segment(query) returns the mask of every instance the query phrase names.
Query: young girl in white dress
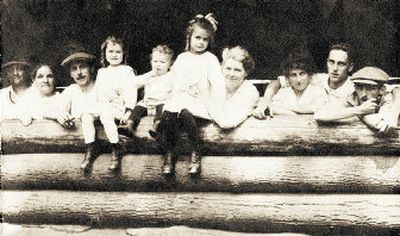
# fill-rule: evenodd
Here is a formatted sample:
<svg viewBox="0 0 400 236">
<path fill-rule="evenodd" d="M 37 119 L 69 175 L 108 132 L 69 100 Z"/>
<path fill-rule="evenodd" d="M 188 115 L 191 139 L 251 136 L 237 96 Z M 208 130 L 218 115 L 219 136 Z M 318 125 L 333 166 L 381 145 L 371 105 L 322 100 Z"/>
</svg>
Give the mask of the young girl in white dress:
<svg viewBox="0 0 400 236">
<path fill-rule="evenodd" d="M 137 92 L 135 84 L 135 71 L 129 66 L 124 64 L 126 55 L 123 48 L 123 41 L 110 35 L 101 46 L 101 61 L 103 68 L 98 70 L 94 89 L 96 94 L 96 99 L 95 103 L 90 110 L 85 112 L 82 116 L 82 126 L 85 142 L 87 145 L 87 153 L 84 160 L 81 165 L 82 170 L 90 167 L 97 154 L 95 142 L 96 133 L 95 126 L 95 122 L 98 118 L 103 125 L 107 137 L 112 146 L 112 161 L 109 170 L 115 170 L 120 168 L 121 160 L 121 156 L 119 144 L 118 129 L 115 120 L 120 120 L 123 124 L 128 119 L 136 103 L 137 96 Z"/>
<path fill-rule="evenodd" d="M 171 99 L 166 102 L 161 120 L 158 130 L 158 139 L 165 152 L 163 170 L 163 174 L 169 175 L 174 173 L 174 163 L 177 155 L 176 150 L 177 142 L 180 132 L 184 132 L 188 134 L 189 140 L 192 147 L 190 151 L 191 155 L 191 162 L 189 170 L 189 174 L 196 175 L 200 173 L 201 167 L 200 163 L 201 159 L 201 155 L 202 141 L 199 135 L 199 129 L 201 125 L 212 119 L 213 114 L 222 106 L 225 96 L 225 89 L 224 80 L 221 70 L 220 64 L 216 56 L 208 51 L 210 45 L 214 43 L 215 34 L 217 23 L 212 13 L 206 16 L 198 15 L 190 21 L 186 33 L 186 48 L 184 52 L 179 54 L 171 69 L 173 81 L 173 86 Z"/>
</svg>

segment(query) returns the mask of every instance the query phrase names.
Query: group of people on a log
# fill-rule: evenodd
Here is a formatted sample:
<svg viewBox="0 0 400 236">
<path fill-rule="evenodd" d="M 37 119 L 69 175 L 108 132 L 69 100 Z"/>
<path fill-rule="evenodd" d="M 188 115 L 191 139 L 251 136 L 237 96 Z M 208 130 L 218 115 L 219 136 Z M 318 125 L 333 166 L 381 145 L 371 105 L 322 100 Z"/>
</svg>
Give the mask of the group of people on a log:
<svg viewBox="0 0 400 236">
<path fill-rule="evenodd" d="M 122 40 L 112 36 L 108 37 L 101 46 L 101 67 L 95 74 L 94 67 L 95 57 L 84 51 L 74 52 L 60 63 L 69 71 L 69 75 L 75 81 L 61 93 L 55 91 L 54 69 L 48 64 L 39 64 L 33 70 L 27 61 L 10 61 L 2 65 L 4 77 L 11 85 L 0 90 L 0 110 L 1 120 L 20 119 L 24 125 L 28 125 L 35 119 L 50 119 L 58 121 L 66 129 L 74 127 L 76 121 L 80 118 L 87 151 L 80 167 L 84 170 L 89 169 L 99 153 L 96 141 L 96 122 L 101 122 L 112 148 L 112 159 L 109 170 L 119 170 L 121 163 L 121 151 L 119 135 L 134 136 L 136 128 L 144 116 L 154 115 L 154 124 L 149 134 L 160 144 L 164 154 L 163 175 L 174 175 L 174 165 L 177 155 L 177 141 L 181 133 L 187 133 L 191 148 L 191 163 L 188 173 L 197 176 L 201 170 L 202 139 L 199 134 L 199 128 L 210 122 L 214 122 L 223 129 L 235 128 L 251 115 L 259 119 L 266 119 L 275 115 L 298 114 L 314 114 L 316 120 L 322 122 L 339 121 L 345 119 L 361 119 L 369 128 L 382 133 L 390 132 L 396 128 L 400 111 L 400 86 L 382 70 L 372 66 L 364 67 L 350 76 L 353 65 L 350 45 L 344 43 L 332 44 L 327 60 L 328 74 L 316 73 L 312 57 L 303 53 L 292 53 L 283 64 L 283 75 L 270 83 L 261 99 L 255 86 L 246 79 L 248 75 L 254 68 L 254 62 L 249 52 L 240 46 L 224 49 L 222 53 L 222 64 L 208 49 L 214 42 L 217 26 L 217 22 L 212 14 L 198 15 L 188 23 L 186 34 L 186 48 L 173 62 L 174 52 L 166 45 L 155 46 L 150 55 L 151 72 L 136 76 L 135 70 L 126 64 L 126 52 Z M 144 98 L 138 102 L 137 96 L 139 88 L 144 88 Z"/>
</svg>

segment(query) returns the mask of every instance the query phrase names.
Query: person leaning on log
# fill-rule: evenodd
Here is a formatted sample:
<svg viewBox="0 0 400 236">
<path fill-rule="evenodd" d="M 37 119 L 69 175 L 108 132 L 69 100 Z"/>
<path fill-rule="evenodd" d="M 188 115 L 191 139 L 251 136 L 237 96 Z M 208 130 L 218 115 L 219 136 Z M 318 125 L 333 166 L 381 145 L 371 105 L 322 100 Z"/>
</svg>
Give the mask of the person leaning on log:
<svg viewBox="0 0 400 236">
<path fill-rule="evenodd" d="M 30 72 L 30 64 L 23 60 L 18 61 L 10 61 L 6 63 L 1 66 L 2 72 L 2 77 L 7 81 L 1 81 L 3 86 L 7 84 L 11 84 L 9 86 L 1 89 L 0 92 L 0 122 L 7 119 L 18 119 L 18 104 L 22 97 L 26 95 L 31 85 Z"/>
<path fill-rule="evenodd" d="M 326 102 L 326 94 L 321 86 L 310 83 L 315 69 L 314 62 L 311 57 L 304 53 L 291 53 L 283 65 L 284 77 L 281 76 L 277 79 L 280 79 L 282 84 L 288 84 L 288 86 L 284 86 L 279 89 L 277 93 L 273 96 L 271 105 L 270 106 L 270 115 L 285 115 L 308 114 L 312 114 Z"/>
<path fill-rule="evenodd" d="M 257 103 L 259 96 L 259 94 L 255 86 L 246 79 L 248 75 L 254 68 L 254 61 L 249 52 L 245 49 L 239 46 L 236 46 L 232 48 L 225 48 L 222 53 L 222 73 L 225 79 L 226 97 L 223 107 L 213 112 L 213 121 L 220 127 L 224 129 L 230 129 L 236 127 L 250 116 L 253 109 Z"/>
<path fill-rule="evenodd" d="M 19 118 L 24 125 L 28 125 L 32 123 L 32 120 L 36 120 L 47 119 L 55 120 L 60 110 L 60 94 L 55 91 L 55 82 L 54 71 L 50 65 L 46 64 L 39 64 L 34 68 L 32 72 L 32 76 L 33 86 L 29 89 L 30 91 L 23 97 L 18 105 L 19 113 Z"/>
<path fill-rule="evenodd" d="M 315 119 L 320 122 L 338 121 L 356 116 L 370 128 L 380 133 L 387 133 L 393 130 L 397 125 L 397 118 L 390 97 L 391 94 L 386 95 L 386 88 L 385 86 L 388 81 L 389 76 L 381 69 L 374 67 L 364 67 L 353 74 L 352 79 L 355 85 L 355 92 L 348 96 L 345 102 L 344 102 L 339 105 L 330 106 L 330 104 L 322 108 L 315 113 Z"/>
<path fill-rule="evenodd" d="M 73 128 L 77 119 L 80 119 L 82 114 L 90 105 L 95 100 L 94 85 L 94 68 L 93 63 L 95 58 L 96 57 L 85 52 L 74 52 L 62 61 L 61 65 L 68 68 L 69 75 L 73 79 L 74 83 L 65 88 L 61 95 L 62 109 L 56 120 L 65 128 Z"/>
<path fill-rule="evenodd" d="M 354 91 L 354 85 L 349 78 L 349 73 L 353 70 L 352 53 L 349 43 L 340 43 L 331 45 L 327 61 L 328 74 L 319 73 L 314 75 L 311 83 L 318 85 L 323 87 L 327 95 L 327 102 L 332 103 L 340 103 L 346 99 L 348 95 L 352 94 Z M 272 102 L 272 98 L 277 92 L 284 85 L 280 83 L 283 80 L 275 80 L 268 85 L 265 91 L 264 96 L 257 107 L 253 112 L 253 116 L 259 119 L 264 119 L 270 116 L 269 109 Z"/>
</svg>

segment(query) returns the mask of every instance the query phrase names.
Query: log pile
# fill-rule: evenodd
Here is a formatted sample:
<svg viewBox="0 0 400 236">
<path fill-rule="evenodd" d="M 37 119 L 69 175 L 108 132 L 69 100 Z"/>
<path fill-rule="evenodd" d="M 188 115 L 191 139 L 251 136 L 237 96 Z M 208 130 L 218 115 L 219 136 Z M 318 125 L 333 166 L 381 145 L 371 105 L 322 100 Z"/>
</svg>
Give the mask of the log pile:
<svg viewBox="0 0 400 236">
<path fill-rule="evenodd" d="M 89 225 L 95 227 L 166 227 L 176 225 L 184 225 L 197 228 L 263 233 L 292 232 L 311 234 L 361 234 L 390 235 L 400 231 L 400 167 L 398 151 L 400 146 L 398 135 L 380 137 L 359 122 L 339 124 L 335 127 L 317 125 L 311 116 L 284 116 L 265 121 L 250 119 L 234 130 L 223 131 L 211 124 L 202 130 L 206 154 L 203 160 L 203 172 L 198 178 L 190 178 L 187 174 L 189 161 L 185 151 L 185 137 L 182 137 L 181 155 L 177 163 L 175 177 L 165 178 L 161 176 L 162 157 L 158 146 L 146 132 L 152 123 L 150 117 L 144 119 L 137 130 L 136 138 L 122 140 L 126 152 L 119 172 L 108 172 L 107 167 L 111 158 L 102 129 L 97 135 L 104 145 L 104 153 L 98 157 L 90 173 L 81 173 L 79 165 L 83 157 L 83 140 L 79 126 L 74 130 L 68 131 L 52 121 L 36 121 L 30 126 L 24 127 L 17 121 L 6 121 L 1 126 L 2 143 L 1 176 L 3 191 L 2 210 L 4 222 L 18 224 Z"/>
</svg>

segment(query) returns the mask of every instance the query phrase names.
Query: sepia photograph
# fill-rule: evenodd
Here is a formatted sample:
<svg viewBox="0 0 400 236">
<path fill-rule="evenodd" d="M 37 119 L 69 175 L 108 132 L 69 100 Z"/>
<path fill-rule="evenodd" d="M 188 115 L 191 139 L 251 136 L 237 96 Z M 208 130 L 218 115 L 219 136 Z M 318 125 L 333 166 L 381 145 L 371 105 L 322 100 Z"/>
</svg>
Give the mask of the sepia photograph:
<svg viewBox="0 0 400 236">
<path fill-rule="evenodd" d="M 70 0 L 2 0 L 0 4 L 0 65 L 0 179 L 1 183 L 0 206 L 1 211 L 0 236 L 34 236 L 105 235 L 156 236 L 367 235 L 400 235 L 400 2 L 395 0 Z"/>
</svg>

